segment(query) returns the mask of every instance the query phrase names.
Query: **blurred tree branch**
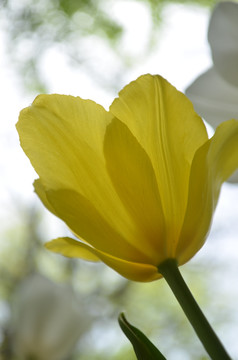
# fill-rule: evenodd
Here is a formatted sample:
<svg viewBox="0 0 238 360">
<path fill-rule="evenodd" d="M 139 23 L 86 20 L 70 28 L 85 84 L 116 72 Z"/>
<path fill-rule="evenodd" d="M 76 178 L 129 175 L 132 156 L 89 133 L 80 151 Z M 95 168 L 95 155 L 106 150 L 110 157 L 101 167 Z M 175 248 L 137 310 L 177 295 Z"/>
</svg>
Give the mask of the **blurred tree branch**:
<svg viewBox="0 0 238 360">
<path fill-rule="evenodd" d="M 4 0 L 0 6 L 2 22 L 7 38 L 7 50 L 10 61 L 20 78 L 24 88 L 30 91 L 43 92 L 47 92 L 47 80 L 43 80 L 40 68 L 40 64 L 43 57 L 49 49 L 56 45 L 60 46 L 60 50 L 72 63 L 82 67 L 84 71 L 87 71 L 94 76 L 96 80 L 101 81 L 107 86 L 113 86 L 113 81 L 111 77 L 105 78 L 100 69 L 92 69 L 91 63 L 88 59 L 93 56 L 93 50 L 84 44 L 93 37 L 99 40 L 103 40 L 111 51 L 115 54 L 121 66 L 118 70 L 119 74 L 115 74 L 115 77 L 123 73 L 124 69 L 131 65 L 134 61 L 128 61 L 127 55 L 120 50 L 120 45 L 119 41 L 125 30 L 112 15 L 110 11 L 112 4 L 112 0 L 101 0 L 97 1 L 89 0 L 43 0 L 39 2 L 35 0 L 25 0 L 20 2 L 15 0 Z M 149 9 L 151 17 L 152 29 L 150 34 L 151 38 L 155 38 L 156 32 L 162 20 L 162 11 L 164 7 L 170 3 L 179 4 L 210 6 L 214 5 L 218 0 L 142 0 L 136 0 L 140 3 L 144 3 Z M 104 57 L 103 48 L 101 57 Z M 113 4 L 120 1 L 116 0 Z"/>
</svg>

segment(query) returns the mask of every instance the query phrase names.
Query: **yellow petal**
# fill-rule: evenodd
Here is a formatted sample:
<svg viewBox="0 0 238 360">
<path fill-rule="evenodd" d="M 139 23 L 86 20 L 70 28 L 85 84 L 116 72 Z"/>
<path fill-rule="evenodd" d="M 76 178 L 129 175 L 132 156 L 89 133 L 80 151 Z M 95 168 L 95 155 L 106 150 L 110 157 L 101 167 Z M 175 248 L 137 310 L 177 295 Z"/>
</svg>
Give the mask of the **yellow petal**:
<svg viewBox="0 0 238 360">
<path fill-rule="evenodd" d="M 82 244 L 83 246 L 80 246 L 81 243 L 71 238 L 67 237 L 62 237 L 52 240 L 44 245 L 49 250 L 56 253 L 59 253 L 67 257 L 74 258 L 78 258 L 78 257 L 88 261 L 96 261 L 94 262 L 100 261 L 100 260 L 97 255 L 96 255 L 91 251 L 87 248 L 89 247 Z"/>
<path fill-rule="evenodd" d="M 107 127 L 104 144 L 104 148 L 107 168 L 112 180 L 114 186 L 122 202 L 133 220 L 138 231 L 138 236 L 134 241 L 141 250 L 155 259 L 156 265 L 168 257 L 166 246 L 164 219 L 157 183 L 153 168 L 149 157 L 125 124 L 115 118 Z"/>
<path fill-rule="evenodd" d="M 166 240 L 171 246 L 178 237 L 182 225 L 184 214 L 186 209 L 190 167 L 195 151 L 208 139 L 205 127 L 200 117 L 195 113 L 191 102 L 180 92 L 160 76 L 144 75 L 128 85 L 119 93 L 119 97 L 111 105 L 110 110 L 118 119 L 125 123 L 143 148 L 151 160 L 156 176 L 162 205 L 166 223 L 168 224 L 168 230 Z"/>
<path fill-rule="evenodd" d="M 83 192 L 88 193 L 88 185 L 79 180 L 82 177 L 91 172 L 94 165 L 98 169 L 103 160 L 103 141 L 105 129 L 111 118 L 111 116 L 99 105 L 89 100 L 83 100 L 78 97 L 59 95 L 40 95 L 35 100 L 31 106 L 21 111 L 17 125 L 17 129 L 19 133 L 22 147 L 27 155 L 30 159 L 34 168 L 39 175 L 46 188 L 73 188 L 78 187 Z"/>
<path fill-rule="evenodd" d="M 102 261 L 120 274 L 128 279 L 136 281 L 145 282 L 152 281 L 161 278 L 161 276 L 158 272 L 158 269 L 154 266 L 148 264 L 144 264 L 132 262 L 129 262 L 123 259 L 117 258 L 93 248 L 92 248 L 86 244 L 79 242 L 69 238 L 58 238 L 60 239 L 55 239 L 45 245 L 47 249 L 61 254 L 65 256 L 72 257 L 79 257 L 88 260 L 97 261 L 98 257 Z"/>
<path fill-rule="evenodd" d="M 46 192 L 48 200 L 55 210 L 57 216 L 61 218 L 77 236 L 99 250 L 106 252 L 114 256 L 123 258 L 126 260 L 140 262 L 151 262 L 151 260 L 143 253 L 139 251 L 137 247 L 130 244 L 123 236 L 123 230 L 121 234 L 115 230 L 101 215 L 90 201 L 78 193 L 71 190 L 60 190 L 56 191 L 50 191 Z"/>
<path fill-rule="evenodd" d="M 176 252 L 176 257 L 181 265 L 190 259 L 202 246 L 208 233 L 211 223 L 212 218 L 218 199 L 221 186 L 238 167 L 238 120 L 230 120 L 221 124 L 217 129 L 213 137 L 199 149 L 195 155 L 194 160 L 192 164 L 189 193 L 188 204 L 183 227 Z"/>
<path fill-rule="evenodd" d="M 35 99 L 32 105 L 21 112 L 17 126 L 22 146 L 39 176 L 45 190 L 70 189 L 79 193 L 95 206 L 96 210 L 109 222 L 116 232 L 121 232 L 129 239 L 135 237 L 136 230 L 134 225 L 113 187 L 106 168 L 103 150 L 103 143 L 106 127 L 113 117 L 104 108 L 90 100 L 83 100 L 78 97 L 59 95 L 41 95 Z M 45 203 L 39 190 L 40 199 Z"/>
<path fill-rule="evenodd" d="M 45 189 L 41 181 L 41 179 L 37 179 L 36 181 L 35 179 L 33 186 L 34 184 L 34 189 L 36 193 L 40 199 L 41 201 L 48 210 L 57 216 L 55 210 L 50 203 L 47 198 L 46 194 Z"/>
</svg>

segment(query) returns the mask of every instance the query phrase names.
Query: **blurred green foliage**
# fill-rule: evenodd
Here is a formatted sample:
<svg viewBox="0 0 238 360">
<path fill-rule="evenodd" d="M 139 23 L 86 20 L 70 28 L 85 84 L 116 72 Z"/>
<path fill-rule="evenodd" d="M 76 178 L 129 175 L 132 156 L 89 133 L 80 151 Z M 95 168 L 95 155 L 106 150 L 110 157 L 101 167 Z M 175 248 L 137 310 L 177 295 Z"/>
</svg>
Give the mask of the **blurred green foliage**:
<svg viewBox="0 0 238 360">
<path fill-rule="evenodd" d="M 163 280 L 148 284 L 140 284 L 127 281 L 102 264 L 92 264 L 77 260 L 70 260 L 46 251 L 42 245 L 48 238 L 48 227 L 41 209 L 28 204 L 21 204 L 16 198 L 11 206 L 11 224 L 0 231 L 1 244 L 0 251 L 0 307 L 6 309 L 6 319 L 0 323 L 0 360 L 13 360 L 11 350 L 11 338 L 8 332 L 8 322 L 11 318 L 11 307 L 15 289 L 28 274 L 35 273 L 43 274 L 56 282 L 65 282 L 73 287 L 86 307 L 89 315 L 95 317 L 93 326 L 80 341 L 76 350 L 69 360 L 118 360 L 123 359 L 132 360 L 136 359 L 131 346 L 120 330 L 117 320 L 118 314 L 125 310 L 133 324 L 142 330 L 167 357 L 171 359 L 176 351 L 185 359 L 205 359 L 204 352 L 167 286 Z M 111 6 L 120 0 L 20 0 L 1 0 L 0 5 L 0 20 L 7 39 L 9 62 L 14 68 L 24 88 L 31 92 L 46 92 L 48 84 L 41 74 L 41 62 L 47 51 L 57 46 L 72 64 L 82 68 L 89 73 L 93 72 L 94 80 L 103 81 L 108 86 L 114 86 L 114 79 L 102 77 L 100 70 L 92 69 L 89 59 L 93 54 L 93 49 L 86 45 L 92 37 L 105 43 L 108 50 L 112 51 L 121 65 L 119 75 L 127 67 L 133 64 L 125 53 L 120 51 L 120 40 L 126 29 L 110 13 Z M 213 0 L 137 0 L 149 8 L 152 23 L 151 44 L 155 41 L 159 27 L 163 19 L 163 8 L 168 4 L 174 3 L 203 6 L 212 6 L 219 1 Z M 202 270 L 195 267 L 194 273 L 186 273 L 193 284 L 193 291 L 198 301 L 203 307 L 212 302 L 209 297 L 209 278 L 205 263 Z M 199 281 L 194 281 L 198 273 Z M 193 268 L 190 264 L 191 272 Z"/>
<path fill-rule="evenodd" d="M 12 226 L 0 234 L 2 240 L 0 258 L 0 305 L 5 304 L 9 310 L 7 320 L 1 324 L 2 342 L 0 339 L 0 360 L 18 360 L 13 357 L 11 350 L 12 340 L 8 330 L 8 322 L 11 318 L 11 307 L 14 302 L 14 292 L 24 278 L 31 273 L 41 273 L 57 283 L 68 283 L 78 295 L 79 303 L 84 305 L 84 311 L 93 322 L 92 326 L 79 341 L 78 345 L 71 357 L 66 360 L 118 360 L 122 359 L 135 360 L 135 355 L 130 344 L 120 329 L 117 320 L 119 313 L 125 311 L 132 324 L 141 329 L 144 333 L 161 351 L 168 359 L 175 358 L 176 351 L 182 359 L 206 359 L 203 349 L 170 290 L 164 280 L 142 284 L 128 281 L 117 274 L 103 264 L 88 263 L 78 259 L 68 259 L 45 250 L 43 244 L 49 237 L 49 229 L 41 208 L 19 204 L 15 201 L 15 209 L 12 213 Z M 200 262 L 198 268 L 196 264 L 189 266 L 189 272 L 185 270 L 185 275 L 189 283 L 193 284 L 192 290 L 203 309 L 208 304 L 213 304 L 209 290 L 210 286 L 207 265 Z M 220 317 L 214 326 L 219 326 L 222 322 Z M 216 312 L 220 311 L 216 306 Z M 198 281 L 193 281 L 199 277 Z"/>
<path fill-rule="evenodd" d="M 120 50 L 120 40 L 125 31 L 123 24 L 119 22 L 111 10 L 113 6 L 123 0 L 101 0 L 97 1 L 89 0 L 43 0 L 39 1 L 33 0 L 18 1 L 14 0 L 4 0 L 0 5 L 0 20 L 5 29 L 8 45 L 7 49 L 9 58 L 21 80 L 22 87 L 33 92 L 47 92 L 47 80 L 42 78 L 41 69 L 41 61 L 48 50 L 57 45 L 71 63 L 89 73 L 93 70 L 94 80 L 100 81 L 107 86 L 115 86 L 112 77 L 103 76 L 100 69 L 92 69 L 89 58 L 94 56 L 93 49 L 89 49 L 84 45 L 92 36 L 99 41 L 103 40 L 108 50 L 113 51 L 120 64 L 119 74 L 115 74 L 115 77 L 121 75 L 127 66 L 131 66 L 136 59 L 127 60 L 131 55 Z M 163 19 L 163 8 L 170 3 L 203 6 L 212 6 L 219 0 L 137 0 L 138 3 L 143 3 L 149 10 L 153 25 L 150 34 L 151 44 L 157 42 L 157 31 Z M 103 60 L 105 50 L 102 46 L 101 55 Z M 133 21 L 128 14 L 124 15 L 128 17 L 128 21 Z M 144 51 L 148 54 L 148 48 Z"/>
<path fill-rule="evenodd" d="M 57 283 L 66 283 L 73 287 L 78 296 L 79 304 L 83 304 L 84 312 L 88 314 L 89 319 L 93 319 L 93 325 L 79 341 L 78 345 L 71 357 L 66 360 L 117 360 L 125 358 L 129 360 L 136 360 L 135 355 L 131 346 L 119 327 L 117 320 L 119 313 L 124 310 L 130 319 L 132 324 L 142 330 L 148 337 L 169 359 L 176 350 L 186 358 L 186 354 L 197 360 L 204 356 L 204 351 L 175 300 L 167 285 L 163 280 L 145 284 L 130 282 L 120 276 L 103 264 L 94 264 L 74 259 L 68 259 L 45 250 L 43 243 L 48 239 L 49 233 L 47 222 L 41 210 L 35 207 L 19 204 L 15 201 L 15 211 L 12 211 L 12 226 L 1 233 L 0 274 L 1 279 L 0 288 L 0 304 L 8 308 L 8 315 L 5 321 L 1 323 L 0 328 L 1 337 L 0 344 L 0 360 L 16 360 L 12 353 L 12 339 L 8 329 L 8 324 L 11 319 L 11 310 L 14 299 L 15 290 L 30 273 L 41 273 Z M 210 300 L 205 296 L 208 292 L 207 284 L 200 281 L 193 289 L 198 300 L 202 305 Z M 190 278 L 195 278 L 193 273 Z M 195 267 L 194 273 L 198 273 Z"/>
</svg>

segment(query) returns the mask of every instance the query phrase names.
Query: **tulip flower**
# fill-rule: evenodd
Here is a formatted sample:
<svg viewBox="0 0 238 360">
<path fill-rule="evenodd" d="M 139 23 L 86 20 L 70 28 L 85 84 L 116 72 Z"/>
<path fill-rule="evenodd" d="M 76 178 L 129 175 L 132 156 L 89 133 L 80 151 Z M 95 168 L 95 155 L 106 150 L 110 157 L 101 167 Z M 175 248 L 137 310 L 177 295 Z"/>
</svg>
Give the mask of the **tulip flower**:
<svg viewBox="0 0 238 360">
<path fill-rule="evenodd" d="M 181 276 L 178 267 L 194 256 L 204 243 L 209 231 L 222 184 L 238 166 L 238 120 L 231 119 L 219 125 L 213 137 L 209 140 L 203 120 L 195 113 L 192 104 L 185 95 L 178 91 L 162 77 L 147 74 L 132 82 L 123 89 L 107 111 L 101 106 L 92 101 L 66 95 L 42 95 L 37 97 L 31 106 L 21 111 L 17 127 L 20 137 L 21 145 L 39 176 L 35 183 L 35 190 L 44 205 L 54 214 L 65 222 L 77 239 L 66 237 L 58 238 L 46 244 L 48 249 L 69 257 L 77 257 L 94 261 L 102 261 L 128 279 L 144 282 L 154 280 L 163 276 L 171 288 L 208 353 L 212 359 L 230 359 L 222 345 L 199 308 Z"/>
<path fill-rule="evenodd" d="M 227 1 L 217 4 L 211 16 L 208 32 L 208 39 L 211 50 L 213 62 L 213 66 L 195 80 L 186 90 L 186 95 L 190 98 L 194 105 L 195 109 L 209 124 L 215 128 L 222 122 L 230 118 L 238 118 L 238 3 Z M 238 171 L 228 180 L 232 182 L 238 182 Z"/>
<path fill-rule="evenodd" d="M 89 326 L 89 318 L 87 320 L 83 309 L 79 307 L 76 297 L 68 286 L 56 284 L 41 275 L 37 274 L 27 277 L 19 287 L 15 296 L 13 306 L 13 318 L 11 324 L 14 352 L 17 356 L 17 359 L 32 359 L 43 360 L 47 359 L 54 360 L 64 360 L 71 354 L 79 338 Z"/>
<path fill-rule="evenodd" d="M 35 190 L 44 205 L 54 214 L 65 222 L 77 239 L 64 237 L 53 240 L 45 245 L 48 249 L 69 257 L 77 257 L 94 261 L 102 261 L 128 279 L 145 282 L 161 278 L 158 266 L 168 259 L 176 259 L 177 265 L 182 265 L 195 255 L 204 243 L 209 231 L 222 184 L 238 166 L 238 121 L 232 120 L 225 122 L 218 127 L 213 137 L 209 140 L 203 120 L 196 114 L 190 101 L 163 78 L 147 74 L 138 78 L 123 89 L 107 111 L 101 106 L 92 101 L 66 95 L 41 95 L 36 98 L 32 105 L 21 112 L 17 126 L 21 141 L 21 145 L 39 176 L 35 183 Z"/>
</svg>

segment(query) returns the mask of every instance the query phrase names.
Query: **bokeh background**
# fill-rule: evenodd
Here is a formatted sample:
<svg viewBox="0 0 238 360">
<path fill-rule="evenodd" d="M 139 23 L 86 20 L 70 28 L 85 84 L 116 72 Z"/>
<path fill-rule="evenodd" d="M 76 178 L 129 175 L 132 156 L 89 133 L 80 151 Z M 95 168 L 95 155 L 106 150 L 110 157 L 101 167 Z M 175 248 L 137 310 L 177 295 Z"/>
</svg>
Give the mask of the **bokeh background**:
<svg viewBox="0 0 238 360">
<path fill-rule="evenodd" d="M 212 64 L 207 38 L 207 28 L 211 12 L 217 1 L 121 0 L 1 0 L 0 5 L 0 360 L 101 360 L 136 359 L 131 346 L 121 331 L 117 322 L 118 314 L 124 310 L 129 321 L 143 331 L 169 360 L 207 359 L 206 354 L 163 279 L 147 284 L 129 282 L 102 264 L 93 264 L 78 260 L 70 260 L 48 252 L 42 244 L 47 241 L 58 236 L 67 235 L 68 231 L 63 223 L 47 212 L 33 192 L 32 182 L 37 176 L 20 147 L 15 127 L 19 111 L 30 104 L 38 93 L 58 93 L 75 95 L 92 99 L 107 108 L 123 86 L 143 73 L 159 73 L 182 91 L 201 73 Z M 184 277 L 209 320 L 234 359 L 238 359 L 238 345 L 237 341 L 238 323 L 237 304 L 238 300 L 238 185 L 226 183 L 223 187 L 211 231 L 206 244 L 192 260 L 181 268 Z"/>
</svg>

